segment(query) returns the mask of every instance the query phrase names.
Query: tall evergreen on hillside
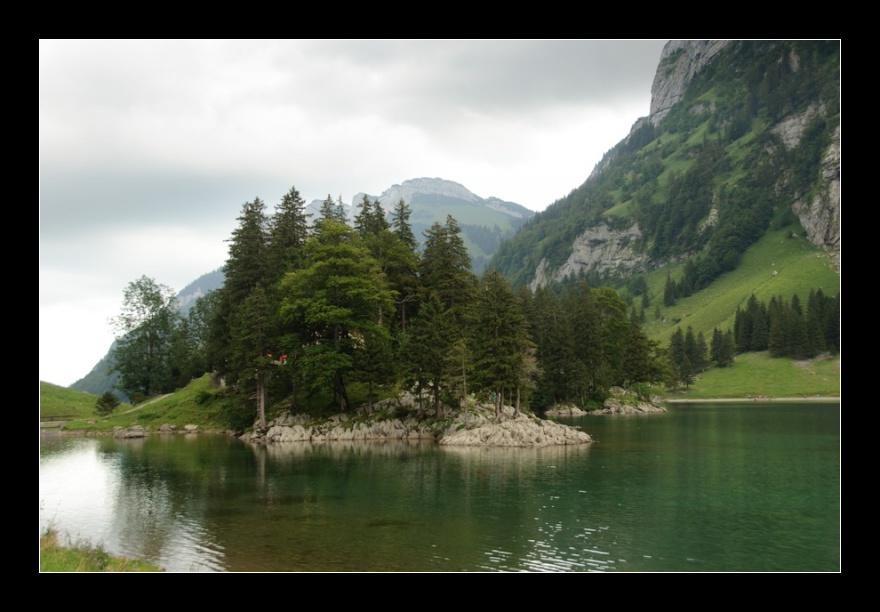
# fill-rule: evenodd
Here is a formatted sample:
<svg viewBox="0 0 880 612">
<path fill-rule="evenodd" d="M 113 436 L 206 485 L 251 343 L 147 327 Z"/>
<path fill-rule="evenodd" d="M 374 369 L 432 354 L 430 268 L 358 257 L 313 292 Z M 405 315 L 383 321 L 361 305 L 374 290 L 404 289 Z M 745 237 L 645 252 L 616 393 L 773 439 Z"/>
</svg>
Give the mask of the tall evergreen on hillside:
<svg viewBox="0 0 880 612">
<path fill-rule="evenodd" d="M 238 218 L 239 225 L 233 232 L 230 240 L 229 255 L 224 267 L 225 285 L 220 289 L 211 327 L 212 352 L 218 356 L 217 369 L 231 385 L 237 382 L 242 373 L 234 364 L 241 363 L 242 356 L 234 354 L 241 345 L 234 336 L 235 322 L 239 317 L 239 309 L 256 285 L 271 286 L 271 269 L 268 256 L 269 241 L 268 222 L 265 205 L 258 197 L 251 202 L 245 202 Z"/>
</svg>

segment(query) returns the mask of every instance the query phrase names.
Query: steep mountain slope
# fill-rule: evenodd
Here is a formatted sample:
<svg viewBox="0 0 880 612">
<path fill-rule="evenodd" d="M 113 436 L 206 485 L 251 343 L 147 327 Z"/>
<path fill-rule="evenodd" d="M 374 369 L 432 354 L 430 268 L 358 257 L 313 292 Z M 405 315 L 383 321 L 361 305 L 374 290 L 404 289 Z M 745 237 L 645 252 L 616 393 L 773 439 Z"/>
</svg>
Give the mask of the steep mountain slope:
<svg viewBox="0 0 880 612">
<path fill-rule="evenodd" d="M 608 283 L 620 286 L 631 277 L 687 260 L 678 278 L 696 292 L 738 266 L 744 253 L 768 231 L 784 229 L 829 252 L 839 271 L 840 252 L 840 45 L 838 41 L 671 41 L 664 49 L 652 89 L 651 115 L 636 122 L 628 136 L 607 153 L 584 184 L 528 221 L 514 237 L 504 243 L 491 263 L 515 283 L 533 287 L 584 277 L 592 284 Z"/>
</svg>

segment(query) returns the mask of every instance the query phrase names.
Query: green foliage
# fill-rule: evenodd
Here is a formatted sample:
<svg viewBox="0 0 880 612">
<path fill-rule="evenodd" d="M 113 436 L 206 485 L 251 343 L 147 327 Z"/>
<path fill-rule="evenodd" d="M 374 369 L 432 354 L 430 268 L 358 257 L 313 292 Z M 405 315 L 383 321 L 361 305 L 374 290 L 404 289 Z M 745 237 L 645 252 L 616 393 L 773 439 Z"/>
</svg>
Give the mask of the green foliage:
<svg viewBox="0 0 880 612">
<path fill-rule="evenodd" d="M 105 416 L 111 413 L 119 406 L 120 402 L 112 392 L 107 391 L 98 398 L 95 405 L 95 411 L 98 415 Z"/>
<path fill-rule="evenodd" d="M 331 381 L 340 407 L 347 410 L 349 403 L 345 387 L 345 375 L 355 366 L 355 354 L 377 341 L 376 337 L 384 334 L 381 312 L 392 313 L 395 296 L 387 286 L 379 264 L 352 229 L 329 218 L 318 222 L 317 233 L 307 241 L 305 253 L 305 268 L 287 276 L 284 281 L 281 315 L 287 324 L 298 327 L 298 335 L 304 349 L 303 367 L 308 371 L 312 387 Z"/>
<path fill-rule="evenodd" d="M 526 363 L 531 345 L 528 330 L 528 325 L 519 303 L 508 283 L 497 271 L 494 270 L 483 277 L 478 293 L 473 331 L 473 346 L 475 366 L 475 382 L 485 389 L 491 389 L 501 394 L 505 388 L 512 391 L 531 384 L 526 375 Z"/>
<path fill-rule="evenodd" d="M 140 393 L 147 396 L 172 390 L 174 384 L 171 368 L 171 356 L 173 340 L 179 317 L 174 304 L 175 294 L 171 288 L 159 284 L 152 278 L 144 276 L 128 284 L 124 291 L 122 311 L 112 322 L 116 331 L 120 334 L 113 352 L 114 368 L 121 374 L 121 387 L 129 395 Z"/>
</svg>

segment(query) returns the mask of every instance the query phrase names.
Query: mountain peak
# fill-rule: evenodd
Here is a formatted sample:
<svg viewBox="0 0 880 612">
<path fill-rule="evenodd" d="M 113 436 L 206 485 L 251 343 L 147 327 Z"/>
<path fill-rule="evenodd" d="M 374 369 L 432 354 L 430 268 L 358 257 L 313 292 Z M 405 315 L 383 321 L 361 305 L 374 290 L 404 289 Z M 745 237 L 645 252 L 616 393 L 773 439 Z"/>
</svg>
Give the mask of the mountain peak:
<svg viewBox="0 0 880 612">
<path fill-rule="evenodd" d="M 407 180 L 400 184 L 393 185 L 379 196 L 379 200 L 383 205 L 396 203 L 401 197 L 409 203 L 415 194 L 449 197 L 470 202 L 479 203 L 483 199 L 473 193 L 461 184 L 453 181 L 440 178 L 421 177 Z"/>
</svg>

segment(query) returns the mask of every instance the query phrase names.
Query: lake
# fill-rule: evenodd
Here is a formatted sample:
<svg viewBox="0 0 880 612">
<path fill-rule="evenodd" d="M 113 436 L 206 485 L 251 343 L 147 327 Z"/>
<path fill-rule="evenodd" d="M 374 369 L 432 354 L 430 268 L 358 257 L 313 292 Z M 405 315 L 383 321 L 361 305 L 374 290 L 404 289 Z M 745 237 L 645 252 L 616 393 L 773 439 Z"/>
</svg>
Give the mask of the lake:
<svg viewBox="0 0 880 612">
<path fill-rule="evenodd" d="M 177 572 L 254 571 L 600 571 L 605 572 L 768 571 L 836 572 L 840 570 L 840 404 L 763 402 L 673 405 L 666 414 L 557 419 L 580 426 L 597 440 L 593 445 L 538 449 L 482 449 L 441 447 L 437 444 L 396 442 L 299 444 L 254 447 L 221 435 L 156 435 L 140 440 L 40 435 L 40 531 L 51 525 L 71 538 L 102 544 L 109 552 L 139 557 Z"/>
</svg>

